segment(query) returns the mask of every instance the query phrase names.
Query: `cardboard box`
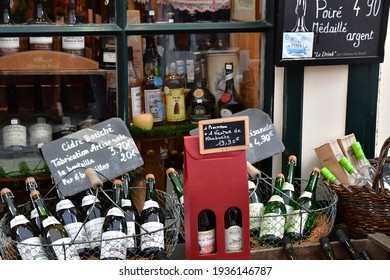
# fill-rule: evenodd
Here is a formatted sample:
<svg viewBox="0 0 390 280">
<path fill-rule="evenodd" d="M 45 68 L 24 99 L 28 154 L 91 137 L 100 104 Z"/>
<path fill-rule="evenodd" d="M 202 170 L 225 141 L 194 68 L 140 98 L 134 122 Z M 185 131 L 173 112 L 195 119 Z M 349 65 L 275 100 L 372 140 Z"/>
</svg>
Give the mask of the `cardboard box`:
<svg viewBox="0 0 390 280">
<path fill-rule="evenodd" d="M 357 169 L 359 169 L 360 165 L 352 149 L 351 145 L 355 142 L 357 141 L 355 136 L 352 132 L 352 134 L 347 135 L 337 139 L 339 145 L 343 153 L 355 167 Z"/>
<path fill-rule="evenodd" d="M 142 79 L 144 75 L 143 64 L 143 58 L 142 37 L 139 35 L 130 35 L 132 36 L 128 36 L 128 46 L 132 46 L 133 50 L 133 63 L 136 70 L 140 78 L 141 79 Z M 138 10 L 127 10 L 127 23 L 130 24 L 136 24 L 141 22 L 140 15 L 140 11 Z"/>
<path fill-rule="evenodd" d="M 347 185 L 351 185 L 351 181 L 348 174 L 340 164 L 339 161 L 344 155 L 343 151 L 339 145 L 337 140 L 333 140 L 319 147 L 315 148 L 315 151 L 320 162 L 322 166 L 327 167 L 337 178 L 341 182 Z"/>
<path fill-rule="evenodd" d="M 199 136 L 185 136 L 184 141 L 185 146 L 184 163 L 184 210 L 185 232 L 185 250 L 187 259 L 216 259 L 220 260 L 227 259 L 250 259 L 249 207 L 247 171 L 246 166 L 246 154 L 245 150 L 232 151 L 228 152 L 220 152 L 208 154 L 200 154 L 199 149 Z M 216 252 L 208 254 L 199 254 L 198 246 L 198 214 L 204 209 L 209 209 L 215 214 L 216 226 Z M 243 249 L 238 252 L 225 252 L 225 238 L 224 215 L 226 210 L 231 207 L 236 207 L 240 209 L 242 214 L 242 239 Z"/>
</svg>

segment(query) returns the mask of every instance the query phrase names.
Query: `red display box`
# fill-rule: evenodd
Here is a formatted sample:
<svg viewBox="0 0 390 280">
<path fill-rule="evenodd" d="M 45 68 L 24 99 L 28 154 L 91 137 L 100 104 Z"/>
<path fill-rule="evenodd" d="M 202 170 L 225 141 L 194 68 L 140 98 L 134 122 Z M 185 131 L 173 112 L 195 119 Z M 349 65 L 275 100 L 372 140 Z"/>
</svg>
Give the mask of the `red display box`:
<svg viewBox="0 0 390 280">
<path fill-rule="evenodd" d="M 245 150 L 212 153 L 210 154 L 200 154 L 199 143 L 199 136 L 187 136 L 183 138 L 185 151 L 184 158 L 184 210 L 185 232 L 185 247 L 186 259 L 216 259 L 220 260 L 227 259 L 250 259 L 249 205 L 248 182 L 246 163 L 246 155 Z M 216 217 L 216 252 L 211 254 L 199 254 L 198 249 L 198 214 L 204 209 L 209 209 L 213 211 Z M 240 209 L 242 214 L 242 239 L 243 247 L 242 251 L 236 252 L 226 252 L 225 241 L 224 212 L 231 207 L 236 207 Z"/>
</svg>

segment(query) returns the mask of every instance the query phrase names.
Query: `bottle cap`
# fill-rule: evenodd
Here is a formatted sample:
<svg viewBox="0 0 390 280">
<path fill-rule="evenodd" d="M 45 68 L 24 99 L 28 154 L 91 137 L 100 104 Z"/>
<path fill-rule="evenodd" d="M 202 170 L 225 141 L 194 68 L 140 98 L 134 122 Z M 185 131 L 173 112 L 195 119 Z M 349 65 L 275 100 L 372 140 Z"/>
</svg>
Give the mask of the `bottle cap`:
<svg viewBox="0 0 390 280">
<path fill-rule="evenodd" d="M 295 155 L 290 155 L 288 158 L 288 161 L 294 161 L 296 164 L 297 158 Z"/>
<path fill-rule="evenodd" d="M 284 179 L 285 178 L 284 174 L 280 173 L 279 172 L 276 176 L 276 178 L 280 177 Z"/>
<path fill-rule="evenodd" d="M 122 185 L 122 181 L 119 179 L 115 179 L 113 183 L 115 185 Z"/>
<path fill-rule="evenodd" d="M 150 174 L 147 174 L 145 178 L 147 179 L 145 180 L 151 179 L 155 179 L 155 176 L 153 174 L 149 173 Z"/>
<path fill-rule="evenodd" d="M 11 190 L 8 188 L 3 188 L 2 190 L 1 188 L 0 195 L 2 196 L 7 193 L 11 193 Z"/>
<path fill-rule="evenodd" d="M 321 173 L 325 179 L 326 179 L 330 182 L 333 182 L 336 178 L 336 177 L 328 168 L 324 167 L 321 169 Z"/>
<path fill-rule="evenodd" d="M 351 146 L 352 149 L 355 155 L 358 160 L 365 158 L 365 155 L 361 146 L 360 142 L 354 142 Z"/>
<path fill-rule="evenodd" d="M 171 173 L 175 173 L 175 169 L 171 167 L 166 170 L 166 174 L 169 175 Z"/>
<path fill-rule="evenodd" d="M 29 178 L 26 178 L 25 182 L 27 183 L 25 184 L 32 183 L 36 182 L 36 181 L 34 177 L 28 177 Z"/>
<path fill-rule="evenodd" d="M 354 170 L 354 168 L 350 161 L 344 156 L 339 160 L 339 162 L 350 175 Z"/>
<path fill-rule="evenodd" d="M 313 170 L 311 171 L 318 173 L 320 173 L 320 169 L 317 167 L 313 167 Z"/>
</svg>

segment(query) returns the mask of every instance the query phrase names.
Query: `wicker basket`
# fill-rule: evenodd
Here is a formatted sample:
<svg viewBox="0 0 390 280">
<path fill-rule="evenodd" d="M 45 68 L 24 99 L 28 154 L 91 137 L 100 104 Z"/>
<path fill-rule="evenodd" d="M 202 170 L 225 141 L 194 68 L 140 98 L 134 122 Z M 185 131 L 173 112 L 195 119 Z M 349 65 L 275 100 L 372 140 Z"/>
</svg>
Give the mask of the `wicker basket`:
<svg viewBox="0 0 390 280">
<path fill-rule="evenodd" d="M 373 188 L 363 186 L 351 185 L 347 186 L 330 184 L 330 187 L 336 191 L 339 199 L 338 206 L 338 210 L 349 229 L 352 237 L 357 238 L 364 238 L 371 233 L 383 233 L 390 236 L 390 190 L 385 189 L 383 182 L 383 168 L 385 164 L 390 159 L 387 157 L 390 146 L 390 136 L 383 144 L 379 157 L 370 161 L 377 169 L 377 173 L 373 181 Z"/>
</svg>

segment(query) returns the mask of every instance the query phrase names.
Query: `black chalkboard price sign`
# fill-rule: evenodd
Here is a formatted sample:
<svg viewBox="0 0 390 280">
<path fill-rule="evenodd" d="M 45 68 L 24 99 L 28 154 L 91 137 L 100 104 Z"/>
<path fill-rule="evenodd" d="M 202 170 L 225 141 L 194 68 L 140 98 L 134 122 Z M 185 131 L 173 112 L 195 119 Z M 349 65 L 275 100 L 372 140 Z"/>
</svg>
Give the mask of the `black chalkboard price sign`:
<svg viewBox="0 0 390 280">
<path fill-rule="evenodd" d="M 200 148 L 200 154 L 205 154 L 238 150 L 249 149 L 249 120 L 248 116 L 241 116 L 239 117 L 231 117 L 200 121 L 198 124 Z"/>
<path fill-rule="evenodd" d="M 277 66 L 304 65 L 371 63 L 379 63 L 384 61 L 384 47 L 387 28 L 390 0 L 277 0 L 276 41 L 275 63 Z"/>
</svg>

